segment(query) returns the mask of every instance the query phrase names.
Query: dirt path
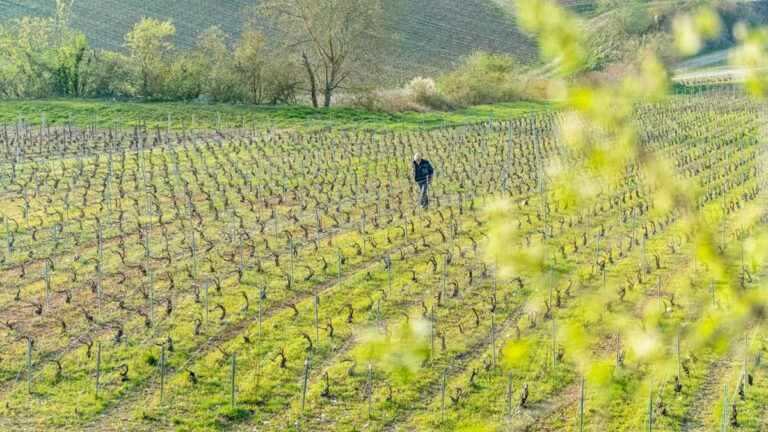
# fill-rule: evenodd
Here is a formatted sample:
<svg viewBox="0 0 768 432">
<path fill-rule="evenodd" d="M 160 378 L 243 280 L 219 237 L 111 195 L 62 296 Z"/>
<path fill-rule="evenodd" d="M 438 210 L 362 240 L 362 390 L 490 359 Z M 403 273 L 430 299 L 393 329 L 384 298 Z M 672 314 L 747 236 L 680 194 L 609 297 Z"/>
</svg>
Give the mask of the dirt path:
<svg viewBox="0 0 768 432">
<path fill-rule="evenodd" d="M 696 69 L 723 61 L 728 59 L 733 49 L 724 49 L 695 57 L 677 64 L 675 70 L 676 73 L 681 73 L 692 69 Z"/>
<path fill-rule="evenodd" d="M 717 402 L 722 400 L 723 386 L 734 363 L 734 359 L 739 357 L 737 353 L 733 353 L 725 357 L 721 357 L 716 360 L 709 366 L 706 376 L 710 377 L 705 382 L 698 391 L 698 396 L 695 400 L 693 405 L 688 409 L 685 416 L 686 420 L 682 427 L 682 431 L 687 432 L 704 432 L 706 429 L 700 420 L 711 415 L 712 410 L 714 409 Z"/>
</svg>

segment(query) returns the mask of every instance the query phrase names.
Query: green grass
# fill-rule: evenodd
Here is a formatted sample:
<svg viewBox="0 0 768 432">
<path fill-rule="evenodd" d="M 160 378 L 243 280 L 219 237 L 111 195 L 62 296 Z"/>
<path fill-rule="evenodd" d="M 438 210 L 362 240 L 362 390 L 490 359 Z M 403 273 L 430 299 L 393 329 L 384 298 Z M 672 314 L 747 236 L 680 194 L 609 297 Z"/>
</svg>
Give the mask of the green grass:
<svg viewBox="0 0 768 432">
<path fill-rule="evenodd" d="M 82 127 L 97 122 L 99 127 L 109 127 L 114 125 L 114 120 L 119 119 L 122 128 L 131 127 L 146 121 L 148 128 L 167 127 L 168 115 L 171 115 L 171 129 L 180 130 L 184 121 L 184 127 L 189 129 L 194 115 L 197 129 L 211 129 L 215 127 L 220 114 L 222 128 L 241 128 L 245 117 L 246 129 L 274 127 L 279 129 L 298 128 L 319 128 L 331 125 L 335 128 L 356 128 L 361 127 L 379 130 L 392 130 L 452 126 L 485 121 L 492 119 L 505 119 L 554 108 L 552 104 L 538 101 L 479 106 L 451 111 L 441 111 L 422 113 L 387 114 L 342 107 L 326 109 L 316 109 L 306 106 L 280 106 L 274 107 L 222 104 L 203 105 L 183 102 L 115 102 L 102 100 L 62 99 L 44 100 L 5 100 L 0 107 L 0 123 L 15 128 L 20 113 L 27 125 L 41 125 L 43 112 L 49 125 L 63 125 L 69 121 L 70 115 L 74 124 Z"/>
</svg>

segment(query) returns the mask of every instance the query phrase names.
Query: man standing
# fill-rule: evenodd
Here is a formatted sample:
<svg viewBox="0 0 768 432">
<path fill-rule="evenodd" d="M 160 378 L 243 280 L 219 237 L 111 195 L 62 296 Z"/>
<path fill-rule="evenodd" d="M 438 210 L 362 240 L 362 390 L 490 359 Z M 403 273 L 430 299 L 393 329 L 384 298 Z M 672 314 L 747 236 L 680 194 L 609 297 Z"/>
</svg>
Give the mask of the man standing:
<svg viewBox="0 0 768 432">
<path fill-rule="evenodd" d="M 420 189 L 420 205 L 426 208 L 429 203 L 428 192 L 428 188 L 434 172 L 433 168 L 429 161 L 423 159 L 421 153 L 415 153 L 413 160 L 413 168 L 414 178 Z"/>
</svg>

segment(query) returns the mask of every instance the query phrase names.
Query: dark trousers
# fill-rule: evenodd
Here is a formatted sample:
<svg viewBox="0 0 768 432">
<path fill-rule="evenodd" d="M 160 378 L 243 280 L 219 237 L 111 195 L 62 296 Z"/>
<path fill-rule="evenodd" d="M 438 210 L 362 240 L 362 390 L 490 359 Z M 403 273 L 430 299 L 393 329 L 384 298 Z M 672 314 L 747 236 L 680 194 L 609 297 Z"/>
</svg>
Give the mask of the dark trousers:
<svg viewBox="0 0 768 432">
<path fill-rule="evenodd" d="M 425 207 L 429 205 L 429 199 L 428 192 L 429 182 L 426 180 L 422 181 L 419 181 L 418 184 L 420 189 L 419 202 L 421 206 L 425 206 Z"/>
</svg>

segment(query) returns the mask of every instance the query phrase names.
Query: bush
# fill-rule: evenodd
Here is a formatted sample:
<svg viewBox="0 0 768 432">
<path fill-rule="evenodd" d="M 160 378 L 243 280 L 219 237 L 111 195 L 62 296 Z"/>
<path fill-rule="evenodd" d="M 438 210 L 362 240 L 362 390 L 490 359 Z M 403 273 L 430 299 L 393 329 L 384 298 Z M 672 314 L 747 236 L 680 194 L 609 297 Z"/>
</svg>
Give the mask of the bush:
<svg viewBox="0 0 768 432">
<path fill-rule="evenodd" d="M 293 104 L 297 103 L 297 94 L 301 89 L 304 79 L 303 73 L 298 64 L 288 59 L 283 53 L 274 52 L 267 57 L 268 63 L 264 68 L 264 73 L 262 86 L 264 98 L 271 104 Z"/>
<path fill-rule="evenodd" d="M 429 111 L 429 107 L 417 103 L 402 89 L 392 89 L 384 90 L 374 90 L 357 92 L 351 95 L 350 102 L 352 106 L 366 111 L 392 113 L 411 112 L 422 112 Z"/>
<path fill-rule="evenodd" d="M 521 84 L 521 94 L 525 96 L 526 99 L 541 100 L 547 100 L 557 98 L 553 93 L 552 82 L 543 77 L 531 76 L 525 79 Z"/>
<path fill-rule="evenodd" d="M 522 99 L 521 87 L 516 76 L 517 69 L 515 59 L 507 54 L 491 54 L 484 52 L 477 52 L 464 58 L 458 68 L 452 72 L 440 76 L 437 80 L 437 89 L 439 93 L 443 94 L 451 106 L 463 106 L 515 101 Z"/>
<path fill-rule="evenodd" d="M 504 54 L 490 54 L 483 52 L 477 52 L 461 60 L 460 66 L 453 71 L 440 76 L 437 80 L 427 77 L 418 76 L 407 83 L 403 90 L 377 90 L 360 93 L 354 101 L 355 106 L 367 110 L 384 112 L 427 111 L 431 109 L 438 109 L 442 110 L 473 105 L 515 101 L 523 99 L 523 90 L 524 86 L 517 76 L 514 57 Z"/>
<path fill-rule="evenodd" d="M 443 99 L 439 93 L 435 81 L 431 78 L 427 78 L 419 76 L 407 83 L 405 87 L 405 96 L 413 103 L 427 107 L 438 108 L 442 105 Z"/>
<path fill-rule="evenodd" d="M 187 51 L 179 53 L 175 56 L 171 64 L 164 91 L 165 97 L 171 100 L 193 100 L 203 93 L 203 88 L 202 83 L 207 70 L 199 59 L 199 56 L 193 51 Z"/>
<path fill-rule="evenodd" d="M 86 89 L 87 96 L 106 97 L 128 97 L 137 96 L 139 89 L 135 86 L 139 79 L 139 75 L 138 71 L 131 63 L 129 58 L 119 53 L 106 50 L 99 50 L 94 52 L 93 60 L 90 67 Z"/>
</svg>

